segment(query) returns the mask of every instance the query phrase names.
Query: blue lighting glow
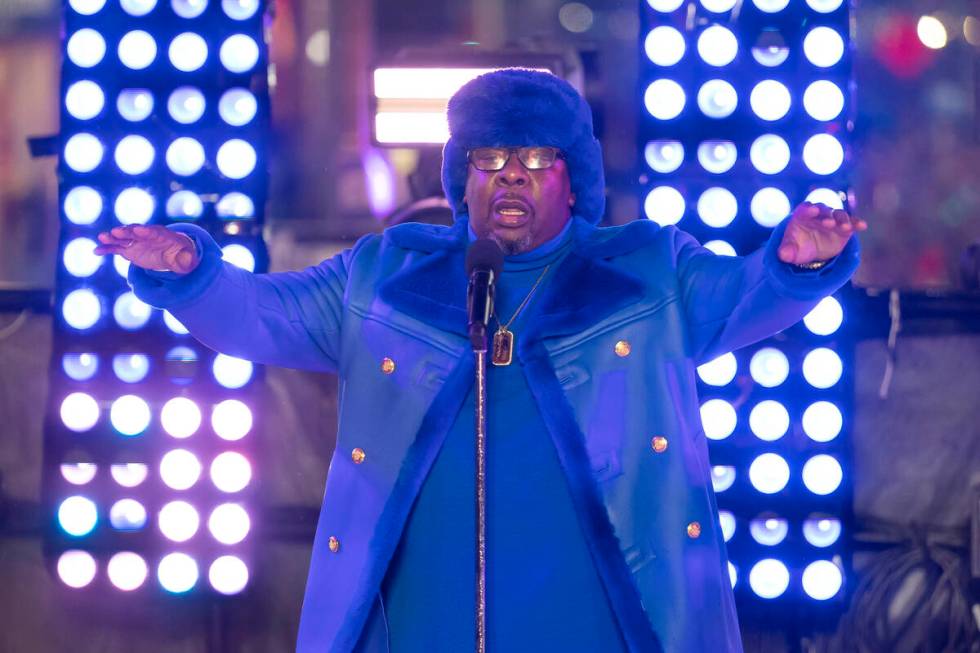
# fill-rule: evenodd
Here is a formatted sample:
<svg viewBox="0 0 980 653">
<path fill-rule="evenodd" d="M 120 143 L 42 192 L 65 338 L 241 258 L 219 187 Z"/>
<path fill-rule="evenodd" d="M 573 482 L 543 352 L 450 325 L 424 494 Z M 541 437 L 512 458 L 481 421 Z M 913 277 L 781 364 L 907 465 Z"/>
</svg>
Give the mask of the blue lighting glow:
<svg viewBox="0 0 980 653">
<path fill-rule="evenodd" d="M 62 356 L 62 368 L 66 375 L 72 379 L 78 381 L 86 381 L 92 378 L 98 370 L 99 364 L 99 360 L 97 355 L 93 353 L 69 353 Z"/>
<path fill-rule="evenodd" d="M 223 93 L 219 101 L 218 108 L 220 117 L 231 126 L 242 126 L 248 124 L 255 116 L 257 112 L 257 101 L 254 95 L 249 90 L 242 88 L 233 88 Z"/>
<path fill-rule="evenodd" d="M 143 354 L 117 354 L 113 357 L 112 364 L 113 370 L 117 378 L 126 383 L 136 383 L 143 380 L 146 376 L 149 370 L 149 360 L 147 356 Z"/>
<path fill-rule="evenodd" d="M 167 105 L 169 113 L 173 119 L 182 124 L 191 124 L 201 119 L 206 107 L 206 102 L 203 93 L 197 88 L 186 86 L 175 89 L 169 96 Z"/>
<path fill-rule="evenodd" d="M 823 548 L 831 546 L 838 541 L 842 530 L 842 525 L 839 519 L 826 515 L 814 515 L 804 521 L 802 529 L 805 539 L 812 545 L 816 547 Z"/>
<path fill-rule="evenodd" d="M 135 330 L 143 327 L 148 321 L 152 313 L 152 308 L 147 304 L 143 302 L 131 291 L 119 295 L 114 304 L 113 314 L 117 324 L 122 328 L 128 330 Z"/>
<path fill-rule="evenodd" d="M 783 138 L 775 134 L 766 134 L 757 138 L 750 147 L 750 160 L 757 170 L 765 174 L 774 175 L 783 171 L 789 163 L 790 157 L 790 148 Z"/>
<path fill-rule="evenodd" d="M 765 546 L 775 546 L 783 542 L 788 534 L 789 528 L 788 523 L 785 519 L 779 518 L 773 515 L 760 515 L 759 517 L 752 520 L 749 525 L 749 530 L 753 538 L 757 542 Z"/>
<path fill-rule="evenodd" d="M 88 238 L 75 238 L 67 243 L 64 250 L 62 260 L 67 271 L 74 276 L 80 278 L 89 277 L 98 271 L 104 261 L 104 257 L 95 254 L 96 242 Z"/>
<path fill-rule="evenodd" d="M 722 174 L 731 169 L 737 160 L 737 151 L 734 143 L 730 141 L 718 140 L 709 140 L 699 144 L 697 152 L 698 161 L 706 171 L 716 174 Z"/>
<path fill-rule="evenodd" d="M 655 171 L 661 173 L 669 173 L 673 172 L 679 168 L 683 162 L 684 158 L 684 149 L 681 143 L 675 140 L 658 140 L 647 143 L 644 152 L 646 163 Z"/>
<path fill-rule="evenodd" d="M 132 122 L 138 122 L 146 119 L 151 114 L 154 107 L 154 99 L 152 94 L 149 90 L 143 89 L 124 89 L 118 96 L 116 105 L 118 113 L 126 120 Z"/>
<path fill-rule="evenodd" d="M 706 116 L 721 119 L 729 116 L 737 109 L 738 95 L 731 83 L 721 79 L 715 79 L 705 82 L 700 88 L 697 95 L 697 102 L 700 109 Z"/>
</svg>

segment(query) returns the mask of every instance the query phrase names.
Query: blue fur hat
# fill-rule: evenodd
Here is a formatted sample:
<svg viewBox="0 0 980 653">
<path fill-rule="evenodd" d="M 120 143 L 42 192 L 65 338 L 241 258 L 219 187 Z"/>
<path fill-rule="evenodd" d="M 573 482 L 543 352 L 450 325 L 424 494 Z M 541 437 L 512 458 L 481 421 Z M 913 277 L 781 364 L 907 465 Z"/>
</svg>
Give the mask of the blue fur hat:
<svg viewBox="0 0 980 653">
<path fill-rule="evenodd" d="M 605 205 L 604 189 L 605 185 L 600 144 L 594 136 L 591 109 L 582 96 L 569 84 L 553 74 L 517 68 L 508 68 L 484 74 L 466 83 L 448 102 L 448 117 L 450 136 L 443 150 L 442 177 L 443 189 L 456 215 L 467 212 L 463 199 L 468 171 L 467 150 L 483 146 L 509 146 L 546 145 L 558 147 L 564 152 L 571 183 L 571 190 L 575 195 L 574 213 L 593 223 L 598 223 L 603 216 Z"/>
</svg>

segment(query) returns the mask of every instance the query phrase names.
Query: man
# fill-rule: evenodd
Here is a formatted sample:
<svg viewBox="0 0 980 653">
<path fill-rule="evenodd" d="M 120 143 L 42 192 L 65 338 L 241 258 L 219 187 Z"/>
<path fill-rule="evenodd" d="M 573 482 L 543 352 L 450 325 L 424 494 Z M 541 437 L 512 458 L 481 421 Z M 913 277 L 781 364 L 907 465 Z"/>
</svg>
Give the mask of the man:
<svg viewBox="0 0 980 653">
<path fill-rule="evenodd" d="M 823 297 L 844 284 L 858 264 L 854 234 L 867 226 L 843 212 L 805 203 L 775 230 L 766 248 L 744 258 L 715 256 L 678 229 L 642 220 L 615 228 L 596 229 L 604 208 L 601 156 L 588 105 L 568 84 L 546 73 L 505 69 L 465 84 L 449 103 L 450 138 L 444 150 L 443 184 L 458 219 L 452 228 L 406 224 L 360 239 L 353 248 L 302 272 L 255 275 L 223 263 L 215 241 L 194 225 L 118 227 L 101 235 L 100 253 L 119 253 L 133 262 L 129 281 L 143 301 L 171 311 L 199 340 L 218 351 L 268 364 L 337 372 L 342 380 L 338 437 L 316 534 L 297 646 L 299 651 L 464 651 L 473 649 L 473 363 L 466 335 L 465 249 L 477 237 L 495 239 L 507 254 L 490 331 L 513 344 L 512 361 L 502 354 L 488 370 L 488 638 L 490 651 L 614 651 L 735 652 L 741 647 L 696 394 L 695 365 L 768 336 L 798 321 Z"/>
</svg>

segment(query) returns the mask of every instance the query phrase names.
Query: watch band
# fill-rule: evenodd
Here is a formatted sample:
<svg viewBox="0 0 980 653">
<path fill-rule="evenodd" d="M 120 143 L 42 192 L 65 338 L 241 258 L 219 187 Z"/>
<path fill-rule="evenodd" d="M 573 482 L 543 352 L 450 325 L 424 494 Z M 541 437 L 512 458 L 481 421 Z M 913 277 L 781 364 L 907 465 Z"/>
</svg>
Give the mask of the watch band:
<svg viewBox="0 0 980 653">
<path fill-rule="evenodd" d="M 827 265 L 828 261 L 824 260 L 825 261 L 814 261 L 809 263 L 801 264 L 793 264 L 795 267 L 808 270 L 817 270 L 822 268 Z"/>
</svg>

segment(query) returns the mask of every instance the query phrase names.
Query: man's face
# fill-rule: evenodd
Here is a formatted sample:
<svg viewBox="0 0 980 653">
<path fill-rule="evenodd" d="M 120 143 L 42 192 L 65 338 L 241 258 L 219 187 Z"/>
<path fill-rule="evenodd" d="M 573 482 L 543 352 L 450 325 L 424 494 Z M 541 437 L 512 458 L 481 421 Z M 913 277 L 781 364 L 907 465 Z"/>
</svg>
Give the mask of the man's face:
<svg viewBox="0 0 980 653">
<path fill-rule="evenodd" d="M 565 161 L 559 157 L 548 169 L 528 170 L 520 161 L 514 151 L 500 171 L 482 171 L 469 164 L 464 200 L 467 204 L 471 226 L 477 237 L 493 239 L 508 256 L 532 250 L 556 236 L 569 220 L 574 199 Z"/>
</svg>

